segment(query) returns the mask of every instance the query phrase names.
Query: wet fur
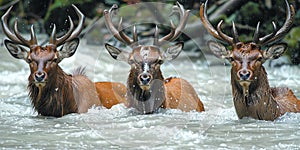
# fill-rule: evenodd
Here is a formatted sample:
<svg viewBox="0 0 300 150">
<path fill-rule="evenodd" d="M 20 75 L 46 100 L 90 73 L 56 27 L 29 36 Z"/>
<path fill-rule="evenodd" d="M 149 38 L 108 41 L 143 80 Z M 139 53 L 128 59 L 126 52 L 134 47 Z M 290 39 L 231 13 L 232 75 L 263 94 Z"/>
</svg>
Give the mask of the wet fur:
<svg viewBox="0 0 300 150">
<path fill-rule="evenodd" d="M 190 83 L 183 79 L 179 78 L 171 77 L 173 78 L 169 78 L 165 79 L 165 84 L 164 82 L 166 99 L 163 104 L 163 108 L 178 109 L 187 112 L 194 110 L 199 111 L 199 112 L 204 111 L 204 107 L 196 92 Z"/>
<path fill-rule="evenodd" d="M 126 87 L 124 84 L 117 82 L 96 82 L 95 84 L 99 99 L 100 99 L 102 105 L 108 109 L 117 104 L 123 103 L 123 104 L 127 105 L 126 98 L 125 99 L 126 91 Z"/>
<path fill-rule="evenodd" d="M 156 111 L 160 107 L 167 109 L 179 109 L 183 111 L 188 112 L 194 110 L 199 112 L 204 111 L 204 107 L 196 92 L 190 83 L 183 79 L 173 77 L 164 79 L 159 70 L 159 76 L 158 74 L 159 79 L 155 79 L 157 80 L 155 87 L 153 84 L 151 90 L 156 91 L 156 93 L 150 94 L 149 91 L 144 91 L 138 86 L 137 81 L 132 79 L 137 79 L 132 72 L 130 73 L 127 86 L 128 89 L 127 94 L 127 99 L 129 103 L 129 107 L 135 107 L 138 111 L 143 112 L 151 113 Z M 147 106 L 149 107 L 142 107 Z"/>
<path fill-rule="evenodd" d="M 75 70 L 74 75 L 69 75 L 64 72 L 58 65 L 57 68 L 52 68 L 48 75 L 50 79 L 46 84 L 41 90 L 35 85 L 34 80 L 30 74 L 29 79 L 29 86 L 28 84 L 29 94 L 33 107 L 40 115 L 47 116 L 61 117 L 67 114 L 74 113 L 80 113 L 87 112 L 88 108 L 95 104 L 96 105 L 100 105 L 100 101 L 98 99 L 95 89 L 94 85 L 84 74 L 84 68 L 79 68 Z M 38 97 L 40 91 L 41 97 Z"/>
<path fill-rule="evenodd" d="M 165 96 L 163 83 L 164 83 L 163 77 L 160 70 L 156 73 L 154 74 L 153 79 L 151 88 L 149 90 L 145 90 L 141 89 L 138 83 L 137 78 L 139 77 L 135 76 L 139 73 L 136 73 L 134 69 L 131 69 L 127 82 L 127 93 L 126 95 L 129 107 L 131 107 L 135 108 L 140 112 L 146 114 L 152 113 L 162 106 L 162 105 L 165 100 Z"/>
<path fill-rule="evenodd" d="M 250 84 L 249 91 L 249 96 L 244 97 L 242 88 L 236 79 L 236 74 L 232 69 L 231 76 L 232 89 L 233 99 L 234 103 L 237 114 L 239 118 L 247 117 L 251 117 L 256 119 L 267 120 L 274 120 L 287 112 L 300 112 L 300 102 L 295 96 L 291 90 L 287 88 L 271 88 L 268 83 L 267 74 L 263 66 L 262 66 L 257 77 L 259 77 Z"/>
</svg>

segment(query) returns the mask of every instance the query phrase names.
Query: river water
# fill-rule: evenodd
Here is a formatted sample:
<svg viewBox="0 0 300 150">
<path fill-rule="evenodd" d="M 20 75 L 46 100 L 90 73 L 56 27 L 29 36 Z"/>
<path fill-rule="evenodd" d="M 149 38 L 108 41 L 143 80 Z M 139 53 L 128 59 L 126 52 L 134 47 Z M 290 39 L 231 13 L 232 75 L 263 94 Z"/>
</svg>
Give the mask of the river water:
<svg viewBox="0 0 300 150">
<path fill-rule="evenodd" d="M 25 61 L 13 59 L 4 47 L 0 47 L 0 128 L 0 148 L 41 149 L 45 148 L 54 149 L 95 149 L 113 149 L 117 148 L 144 149 L 222 149 L 298 149 L 300 136 L 300 114 L 289 113 L 272 122 L 255 120 L 250 118 L 239 120 L 234 109 L 231 95 L 230 76 L 230 66 L 220 65 L 208 65 L 213 57 L 203 55 L 204 61 L 200 61 L 196 59 L 189 59 L 187 53 L 183 52 L 178 59 L 163 64 L 162 68 L 164 76 L 180 76 L 192 83 L 205 106 L 206 112 L 183 112 L 179 110 L 160 110 L 157 114 L 145 115 L 135 114 L 133 110 L 126 107 L 122 104 L 116 105 L 111 110 L 99 107 L 90 109 L 88 113 L 82 114 L 72 114 L 59 118 L 55 118 L 38 116 L 32 108 L 26 87 L 29 68 Z M 87 75 L 94 81 L 117 81 L 126 83 L 129 67 L 126 63 L 119 62 L 111 58 L 104 48 L 100 46 L 87 45 L 83 39 L 74 57 L 65 59 L 61 63 L 62 68 L 69 73 L 78 66 L 86 66 Z M 287 65 L 280 67 L 266 67 L 271 86 L 288 86 L 293 90 L 297 97 L 300 97 L 300 67 Z M 223 61 L 216 60 L 222 64 Z"/>
<path fill-rule="evenodd" d="M 121 104 L 114 106 L 109 110 L 101 107 L 91 108 L 86 114 L 72 114 L 59 118 L 43 117 L 38 115 L 32 108 L 27 89 L 27 80 L 29 73 L 29 66 L 24 61 L 14 59 L 2 45 L 0 45 L 0 147 L 11 149 L 281 149 L 300 149 L 300 114 L 289 113 L 279 118 L 273 122 L 256 120 L 250 118 L 238 119 L 232 101 L 230 79 L 230 66 L 208 54 L 204 53 L 200 56 L 201 60 L 192 56 L 189 52 L 182 52 L 178 58 L 162 65 L 162 70 L 165 77 L 178 76 L 187 79 L 195 88 L 205 107 L 206 112 L 183 112 L 179 110 L 161 110 L 157 113 L 149 115 L 140 115 Z M 94 81 L 117 81 L 125 83 L 130 66 L 125 63 L 119 62 L 111 58 L 103 46 L 87 44 L 87 40 L 83 38 L 75 55 L 62 61 L 60 65 L 66 72 L 71 73 L 77 66 L 85 66 L 88 77 Z M 288 86 L 293 90 L 296 96 L 300 98 L 300 67 L 286 65 L 279 67 L 269 67 L 267 64 L 266 68 L 271 86 Z M 4 36 L 0 34 L 1 40 Z"/>
</svg>

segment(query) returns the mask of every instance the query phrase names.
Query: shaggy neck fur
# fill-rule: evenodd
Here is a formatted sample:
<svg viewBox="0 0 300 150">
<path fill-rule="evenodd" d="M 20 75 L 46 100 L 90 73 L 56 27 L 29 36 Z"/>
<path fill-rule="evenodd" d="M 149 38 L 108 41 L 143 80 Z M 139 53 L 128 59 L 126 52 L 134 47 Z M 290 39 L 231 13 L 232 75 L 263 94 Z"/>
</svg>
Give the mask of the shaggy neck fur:
<svg viewBox="0 0 300 150">
<path fill-rule="evenodd" d="M 28 87 L 29 91 L 29 95 L 31 99 L 34 109 L 40 114 L 44 116 L 49 116 L 60 117 L 66 114 L 73 113 L 77 112 L 78 110 L 73 94 L 72 80 L 72 76 L 71 75 L 67 75 L 58 65 L 57 68 L 54 68 L 48 72 L 48 81 L 44 87 L 40 87 L 40 88 L 35 85 L 34 80 L 31 76 L 30 74 L 29 79 L 29 83 Z M 53 71 L 56 70 L 56 72 Z"/>
<path fill-rule="evenodd" d="M 244 117 L 251 117 L 256 119 L 267 120 L 273 120 L 280 116 L 280 110 L 278 105 L 274 99 L 273 95 L 272 97 L 272 92 L 268 82 L 267 75 L 267 74 L 263 66 L 262 67 L 259 72 L 255 75 L 256 79 L 252 81 L 249 87 L 249 92 L 247 96 L 246 97 L 243 93 L 243 89 L 242 87 L 236 79 L 237 79 L 237 77 L 235 71 L 231 70 L 231 79 L 232 89 L 233 99 L 235 107 L 237 114 L 240 119 Z"/>
<path fill-rule="evenodd" d="M 129 77 L 127 83 L 127 99 L 129 103 L 129 107 L 133 107 L 134 108 L 139 112 L 145 114 L 153 113 L 155 111 L 160 107 L 165 100 L 164 78 L 163 77 L 160 70 L 155 74 L 153 74 L 153 80 L 150 86 L 151 86 L 149 90 L 145 90 L 141 89 L 138 83 L 137 78 L 137 74 L 139 73 L 135 73 L 132 68 L 130 72 Z"/>
</svg>

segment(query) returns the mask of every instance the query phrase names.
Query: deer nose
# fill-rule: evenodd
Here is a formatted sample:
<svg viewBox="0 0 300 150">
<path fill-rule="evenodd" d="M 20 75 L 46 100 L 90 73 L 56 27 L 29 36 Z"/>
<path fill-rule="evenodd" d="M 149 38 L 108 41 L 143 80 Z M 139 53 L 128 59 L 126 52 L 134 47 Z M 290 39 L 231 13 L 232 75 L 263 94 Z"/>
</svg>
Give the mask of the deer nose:
<svg viewBox="0 0 300 150">
<path fill-rule="evenodd" d="M 43 71 L 41 72 L 37 72 L 34 74 L 35 78 L 36 81 L 39 82 L 43 81 L 45 79 L 46 75 L 47 74 Z"/>
<path fill-rule="evenodd" d="M 148 85 L 151 80 L 152 77 L 151 74 L 147 73 L 143 73 L 139 75 L 139 79 L 143 85 Z"/>
<path fill-rule="evenodd" d="M 241 80 L 249 80 L 251 73 L 249 70 L 241 70 L 241 72 L 240 70 L 238 74 Z"/>
</svg>

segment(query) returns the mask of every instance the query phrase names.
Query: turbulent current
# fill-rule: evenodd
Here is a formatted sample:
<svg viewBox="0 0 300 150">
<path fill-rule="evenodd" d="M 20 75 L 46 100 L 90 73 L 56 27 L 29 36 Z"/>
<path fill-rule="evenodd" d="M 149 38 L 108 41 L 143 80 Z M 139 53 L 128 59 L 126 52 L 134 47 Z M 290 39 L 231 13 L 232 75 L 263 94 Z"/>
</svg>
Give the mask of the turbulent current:
<svg viewBox="0 0 300 150">
<path fill-rule="evenodd" d="M 43 117 L 38 115 L 32 108 L 27 89 L 27 80 L 29 73 L 29 67 L 25 61 L 13 59 L 4 47 L 0 47 L 0 135 L 0 148 L 40 149 L 107 149 L 124 148 L 147 149 L 218 149 L 257 149 L 261 148 L 274 149 L 296 149 L 300 147 L 299 141 L 300 137 L 300 114 L 289 113 L 272 122 L 255 120 L 250 118 L 238 119 L 232 101 L 230 79 L 230 65 L 210 65 L 211 56 L 203 56 L 206 61 L 202 61 L 195 59 L 190 59 L 185 52 L 181 53 L 179 58 L 171 62 L 166 62 L 162 67 L 164 77 L 177 76 L 187 79 L 195 88 L 205 107 L 206 112 L 183 112 L 179 110 L 161 110 L 157 113 L 149 115 L 140 115 L 121 104 L 114 106 L 111 110 L 100 107 L 91 108 L 87 114 L 72 114 L 59 118 Z M 104 47 L 87 45 L 83 39 L 74 57 L 64 59 L 60 64 L 65 71 L 70 73 L 78 66 L 86 66 L 86 73 L 92 81 L 118 81 L 126 84 L 129 67 L 126 63 L 116 61 L 109 56 Z M 300 99 L 300 68 L 296 66 L 266 67 L 271 86 L 289 86 Z M 221 59 L 216 61 L 222 64 Z"/>
</svg>

